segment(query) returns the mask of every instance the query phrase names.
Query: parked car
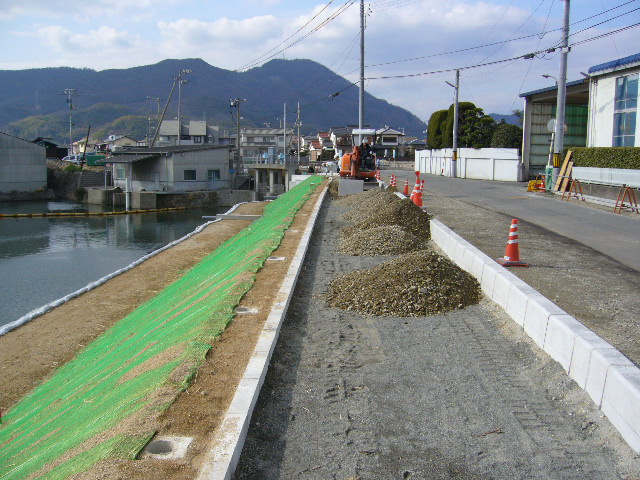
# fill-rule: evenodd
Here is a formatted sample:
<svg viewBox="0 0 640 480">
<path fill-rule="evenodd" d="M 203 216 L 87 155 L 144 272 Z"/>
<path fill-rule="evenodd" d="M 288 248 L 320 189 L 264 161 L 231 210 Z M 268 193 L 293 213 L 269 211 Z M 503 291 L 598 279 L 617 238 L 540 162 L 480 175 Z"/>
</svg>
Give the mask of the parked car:
<svg viewBox="0 0 640 480">
<path fill-rule="evenodd" d="M 82 160 L 83 155 L 81 154 L 76 154 L 72 155 L 68 155 L 61 160 L 68 162 L 76 164 L 80 164 Z"/>
</svg>

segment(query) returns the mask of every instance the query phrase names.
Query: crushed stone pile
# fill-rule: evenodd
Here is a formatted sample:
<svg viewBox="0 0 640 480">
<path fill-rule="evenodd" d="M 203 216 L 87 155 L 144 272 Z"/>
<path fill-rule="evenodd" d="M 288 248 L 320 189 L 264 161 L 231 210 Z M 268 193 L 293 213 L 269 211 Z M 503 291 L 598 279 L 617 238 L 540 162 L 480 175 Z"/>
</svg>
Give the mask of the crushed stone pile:
<svg viewBox="0 0 640 480">
<path fill-rule="evenodd" d="M 384 203 L 368 215 L 363 211 L 360 216 L 361 220 L 357 223 L 343 229 L 343 234 L 348 237 L 360 230 L 364 230 L 376 227 L 388 225 L 398 225 L 408 232 L 420 239 L 427 240 L 430 238 L 430 216 L 424 212 L 409 200 L 405 199 L 400 199 L 390 192 L 380 192 L 379 194 L 391 195 L 398 200 Z"/>
<path fill-rule="evenodd" d="M 333 307 L 378 316 L 427 316 L 463 308 L 478 303 L 482 296 L 479 284 L 472 276 L 447 259 L 430 250 L 423 250 L 407 254 L 367 270 L 354 271 L 335 280 L 329 286 L 327 294 L 327 303 Z"/>
<path fill-rule="evenodd" d="M 345 205 L 351 208 L 347 213 L 342 214 L 340 218 L 349 222 L 360 221 L 373 215 L 382 208 L 384 208 L 393 203 L 401 202 L 402 200 L 394 194 L 381 190 L 376 189 L 361 193 L 350 197 L 346 197 L 339 200 L 341 206 Z"/>
<path fill-rule="evenodd" d="M 426 248 L 426 241 L 420 239 L 397 225 L 386 225 L 363 230 L 355 231 L 352 235 L 348 236 L 343 235 L 338 245 L 338 250 L 348 255 L 361 256 L 398 255 Z"/>
</svg>

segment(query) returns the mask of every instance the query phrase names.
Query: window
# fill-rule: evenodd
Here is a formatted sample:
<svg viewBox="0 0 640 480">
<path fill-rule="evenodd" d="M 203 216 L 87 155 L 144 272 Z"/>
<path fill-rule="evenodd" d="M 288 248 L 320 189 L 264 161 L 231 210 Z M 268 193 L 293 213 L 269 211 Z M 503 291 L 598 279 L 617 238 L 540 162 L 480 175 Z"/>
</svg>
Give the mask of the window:
<svg viewBox="0 0 640 480">
<path fill-rule="evenodd" d="M 200 136 L 192 136 L 194 144 L 198 143 L 202 143 L 202 137 Z"/>
<path fill-rule="evenodd" d="M 184 180 L 187 181 L 196 181 L 196 170 L 184 170 Z"/>
<path fill-rule="evenodd" d="M 207 173 L 208 182 L 220 181 L 220 170 L 208 170 Z"/>
<path fill-rule="evenodd" d="M 639 73 L 616 78 L 614 113 L 613 146 L 635 146 L 635 138 L 637 111 Z"/>
<path fill-rule="evenodd" d="M 116 178 L 119 179 L 124 179 L 125 177 L 125 168 L 117 168 L 116 171 Z"/>
</svg>

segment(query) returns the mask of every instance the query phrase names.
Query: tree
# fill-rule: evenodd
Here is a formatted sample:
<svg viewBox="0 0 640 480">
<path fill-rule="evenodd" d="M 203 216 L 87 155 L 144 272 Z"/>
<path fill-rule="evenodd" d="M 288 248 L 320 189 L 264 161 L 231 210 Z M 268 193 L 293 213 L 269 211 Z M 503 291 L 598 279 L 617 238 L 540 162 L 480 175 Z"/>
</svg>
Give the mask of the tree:
<svg viewBox="0 0 640 480">
<path fill-rule="evenodd" d="M 433 113 L 428 121 L 427 132 L 427 148 L 438 149 L 443 147 L 443 128 L 446 123 L 448 114 L 448 110 L 440 110 Z"/>
<path fill-rule="evenodd" d="M 504 123 L 496 125 L 493 133 L 490 146 L 493 148 L 521 148 L 522 142 L 523 129 L 520 126 Z"/>
<path fill-rule="evenodd" d="M 491 117 L 485 114 L 482 108 L 476 107 L 474 103 L 470 102 L 459 102 L 458 111 L 459 115 L 458 128 L 458 147 L 479 148 L 489 147 L 495 123 Z M 443 146 L 450 148 L 453 146 L 453 133 L 454 105 L 452 104 L 449 109 L 443 137 Z"/>
<path fill-rule="evenodd" d="M 524 118 L 524 111 L 520 109 L 514 109 L 512 112 L 512 114 L 516 116 L 518 118 L 518 122 L 521 128 L 523 126 Z"/>
</svg>

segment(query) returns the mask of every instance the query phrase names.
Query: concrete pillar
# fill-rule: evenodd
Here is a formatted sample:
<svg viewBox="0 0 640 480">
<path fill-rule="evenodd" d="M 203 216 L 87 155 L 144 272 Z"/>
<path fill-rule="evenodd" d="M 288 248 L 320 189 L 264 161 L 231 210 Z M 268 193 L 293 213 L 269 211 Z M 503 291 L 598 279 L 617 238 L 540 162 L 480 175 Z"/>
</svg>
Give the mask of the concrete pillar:
<svg viewBox="0 0 640 480">
<path fill-rule="evenodd" d="M 269 174 L 268 189 L 269 193 L 273 194 L 274 192 L 274 179 L 275 175 L 273 174 L 277 173 L 272 169 L 269 169 Z"/>
</svg>

